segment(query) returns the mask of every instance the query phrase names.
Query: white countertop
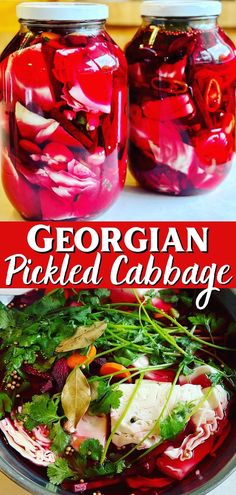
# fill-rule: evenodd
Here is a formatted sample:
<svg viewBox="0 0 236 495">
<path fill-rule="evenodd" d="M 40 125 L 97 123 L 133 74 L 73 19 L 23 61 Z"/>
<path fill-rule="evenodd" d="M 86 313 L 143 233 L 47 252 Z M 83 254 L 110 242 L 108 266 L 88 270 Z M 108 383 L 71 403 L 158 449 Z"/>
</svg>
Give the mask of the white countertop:
<svg viewBox="0 0 236 495">
<path fill-rule="evenodd" d="M 217 188 L 209 193 L 196 196 L 192 196 L 178 197 L 156 194 L 131 185 L 127 185 L 115 204 L 97 219 L 101 221 L 172 221 L 236 221 L 236 157 L 230 172 L 222 184 Z"/>
<path fill-rule="evenodd" d="M 130 221 L 135 222 L 140 221 L 151 222 L 168 221 L 172 222 L 177 221 L 236 221 L 236 155 L 231 171 L 220 186 L 211 192 L 202 195 L 192 196 L 178 197 L 158 194 L 144 190 L 136 184 L 130 173 L 128 175 L 125 188 L 114 205 L 101 215 L 94 218 L 94 221 Z M 0 221 L 22 221 L 22 219 L 7 199 L 0 181 Z"/>
</svg>

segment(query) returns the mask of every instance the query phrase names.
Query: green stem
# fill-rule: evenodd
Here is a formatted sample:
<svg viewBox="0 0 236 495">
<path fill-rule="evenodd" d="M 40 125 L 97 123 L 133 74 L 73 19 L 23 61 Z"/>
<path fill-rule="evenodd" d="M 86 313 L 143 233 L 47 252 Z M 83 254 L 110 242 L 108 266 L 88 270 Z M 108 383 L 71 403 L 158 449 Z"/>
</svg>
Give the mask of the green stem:
<svg viewBox="0 0 236 495">
<path fill-rule="evenodd" d="M 212 385 L 209 389 L 207 393 L 205 394 L 204 395 L 202 399 L 198 402 L 192 410 L 187 419 L 187 423 L 193 415 L 196 414 L 196 413 L 208 399 L 212 393 L 215 386 L 216 385 Z"/>
<path fill-rule="evenodd" d="M 177 344 L 175 339 L 168 334 L 170 333 L 167 332 L 155 322 L 152 320 L 147 312 L 146 308 L 143 305 L 143 310 L 147 317 L 149 321 L 153 327 L 159 334 L 163 339 L 164 340 L 165 340 L 173 347 L 178 350 L 181 354 L 186 355 L 188 354 Z"/>
<path fill-rule="evenodd" d="M 121 345 L 119 345 L 115 347 L 112 347 L 105 351 L 101 352 L 97 354 L 96 355 L 96 359 L 106 355 L 114 352 L 114 351 L 122 349 L 124 347 L 123 344 Z"/>
<path fill-rule="evenodd" d="M 165 318 L 172 322 L 175 326 L 183 332 L 189 337 L 193 340 L 202 344 L 203 345 L 211 347 L 216 349 L 230 351 L 236 351 L 236 349 L 232 349 L 227 347 L 221 346 L 219 346 L 210 342 L 206 342 L 202 339 L 201 338 L 196 336 L 192 333 L 185 327 L 179 323 L 176 319 L 171 316 L 167 314 L 165 314 Z M 152 308 L 156 310 L 154 311 L 160 314 L 162 314 L 164 313 L 156 308 Z"/>
<path fill-rule="evenodd" d="M 183 364 L 181 364 L 177 372 L 174 380 L 167 395 L 166 401 L 165 402 L 159 415 L 153 426 L 147 434 L 143 437 L 141 441 L 137 444 L 123 456 L 118 460 L 123 460 L 129 456 L 135 451 L 136 451 L 138 447 L 144 443 L 146 439 L 147 439 L 154 433 L 157 428 L 169 402 L 173 391 L 176 384 L 183 368 Z M 159 445 L 159 441 L 158 444 L 156 444 L 149 449 L 143 454 L 136 459 L 135 462 L 143 457 Z"/>
<path fill-rule="evenodd" d="M 191 412 L 187 418 L 186 423 L 187 425 L 187 423 L 190 419 L 202 406 L 209 398 L 214 389 L 215 385 L 214 385 L 210 387 L 208 391 L 204 396 L 195 406 L 191 411 Z M 144 453 L 134 460 L 136 462 L 147 455 L 160 445 L 162 442 L 163 444 L 163 439 L 161 438 L 157 443 L 152 446 Z"/>
<path fill-rule="evenodd" d="M 173 364 L 171 363 L 164 363 L 166 364 L 156 366 L 152 366 L 140 369 L 134 368 L 130 368 L 126 369 L 131 373 L 133 370 L 134 374 L 135 375 L 130 374 L 127 378 L 126 380 L 128 380 L 134 376 L 151 371 L 154 371 L 168 368 Z M 121 370 L 116 372 L 109 374 L 97 377 L 92 377 L 88 379 L 88 382 L 91 383 L 95 382 L 100 381 L 107 378 L 112 378 L 124 372 L 124 370 Z M 122 382 L 120 380 L 119 383 L 113 385 L 117 385 Z"/>
<path fill-rule="evenodd" d="M 113 333 L 108 326 L 107 331 L 115 340 L 120 340 L 118 341 L 125 343 L 123 344 L 130 347 L 128 348 L 132 348 L 139 351 L 146 352 L 146 348 L 145 346 L 141 346 L 137 344 L 131 342 L 123 338 L 118 335 Z M 149 349 L 147 349 L 147 352 L 149 352 Z"/>
<path fill-rule="evenodd" d="M 106 458 L 108 450 L 113 438 L 114 434 L 115 434 L 126 415 L 132 403 L 141 384 L 145 373 L 141 373 L 140 377 L 136 384 L 132 393 L 120 417 L 115 426 L 111 432 L 109 436 L 105 446 L 103 452 L 101 459 L 101 464 L 103 464 Z"/>
</svg>

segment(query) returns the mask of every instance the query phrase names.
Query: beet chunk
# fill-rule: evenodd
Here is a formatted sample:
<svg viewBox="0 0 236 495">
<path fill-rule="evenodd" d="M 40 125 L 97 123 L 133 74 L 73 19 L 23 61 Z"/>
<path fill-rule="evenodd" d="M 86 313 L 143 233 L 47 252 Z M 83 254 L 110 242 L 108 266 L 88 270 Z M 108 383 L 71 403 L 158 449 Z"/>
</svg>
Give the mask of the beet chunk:
<svg viewBox="0 0 236 495">
<path fill-rule="evenodd" d="M 60 358 L 54 365 L 52 369 L 52 376 L 55 382 L 57 392 L 61 391 L 63 388 L 67 378 L 70 372 L 70 370 L 67 364 L 67 362 L 65 358 Z"/>
</svg>

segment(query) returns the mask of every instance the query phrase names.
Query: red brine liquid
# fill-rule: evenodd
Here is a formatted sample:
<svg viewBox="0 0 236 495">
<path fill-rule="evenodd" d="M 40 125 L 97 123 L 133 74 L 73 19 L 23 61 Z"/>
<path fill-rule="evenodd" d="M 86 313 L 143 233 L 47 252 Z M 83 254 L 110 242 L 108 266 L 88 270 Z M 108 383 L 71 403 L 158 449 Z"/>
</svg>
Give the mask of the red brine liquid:
<svg viewBox="0 0 236 495">
<path fill-rule="evenodd" d="M 126 153 L 127 75 L 125 59 L 121 51 L 104 30 L 100 28 L 100 23 L 95 23 L 90 31 L 86 25 L 82 31 L 77 27 L 69 28 L 58 23 L 54 26 L 45 24 L 46 31 L 40 26 L 27 28 L 15 38 L 1 57 L 3 137 L 2 180 L 8 198 L 24 218 L 32 220 L 50 220 L 81 219 L 97 215 L 112 204 L 123 187 L 126 173 Z"/>
<path fill-rule="evenodd" d="M 177 195 L 187 195 L 200 193 L 211 190 L 221 183 L 230 170 L 233 156 L 235 141 L 235 87 L 236 63 L 234 46 L 222 30 L 211 21 L 195 20 L 190 22 L 181 20 L 169 21 L 148 19 L 125 50 L 129 68 L 130 100 L 130 164 L 133 174 L 143 187 L 162 193 Z"/>
</svg>

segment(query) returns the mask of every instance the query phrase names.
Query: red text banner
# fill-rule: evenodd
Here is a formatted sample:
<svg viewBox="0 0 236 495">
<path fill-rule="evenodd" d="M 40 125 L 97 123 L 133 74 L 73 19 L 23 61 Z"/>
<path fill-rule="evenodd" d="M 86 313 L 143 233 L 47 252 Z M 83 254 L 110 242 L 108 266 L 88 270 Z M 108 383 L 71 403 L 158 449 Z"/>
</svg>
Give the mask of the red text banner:
<svg viewBox="0 0 236 495">
<path fill-rule="evenodd" d="M 206 289 L 206 294 L 210 294 L 213 290 L 236 286 L 236 260 L 234 242 L 236 222 L 221 223 L 213 222 L 198 223 L 178 222 L 169 223 L 163 222 L 140 223 L 124 222 L 87 222 L 26 223 L 22 222 L 1 222 L 1 237 L 0 288 L 37 288 L 76 287 L 80 288 L 109 287 L 133 287 L 193 288 Z"/>
</svg>

